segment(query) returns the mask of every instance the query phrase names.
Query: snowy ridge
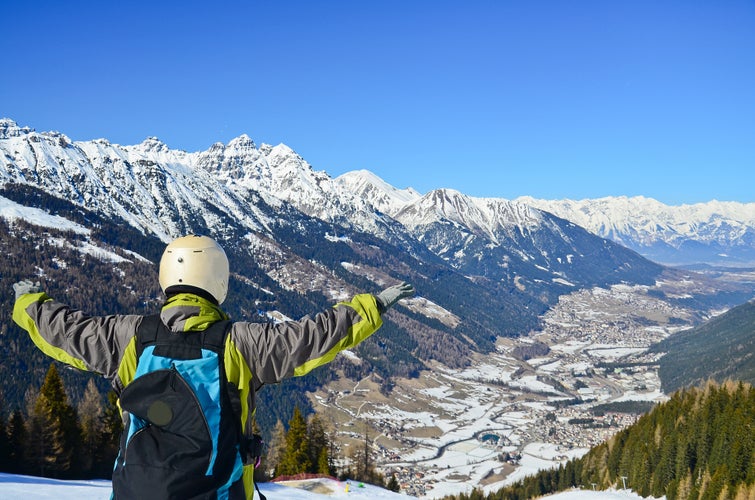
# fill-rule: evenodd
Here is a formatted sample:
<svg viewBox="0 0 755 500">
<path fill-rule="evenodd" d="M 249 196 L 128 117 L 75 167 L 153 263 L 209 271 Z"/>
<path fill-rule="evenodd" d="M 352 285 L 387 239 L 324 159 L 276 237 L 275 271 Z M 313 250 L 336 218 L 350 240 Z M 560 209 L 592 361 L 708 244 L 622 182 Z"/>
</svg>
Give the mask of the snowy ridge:
<svg viewBox="0 0 755 500">
<path fill-rule="evenodd" d="M 755 203 L 723 202 L 715 200 L 691 205 L 669 206 L 650 198 L 622 196 L 580 200 L 545 200 L 524 196 L 512 200 L 468 197 L 451 189 L 441 189 L 422 196 L 396 196 L 401 192 L 367 171 L 354 171 L 341 176 L 337 179 L 372 201 L 373 205 L 394 216 L 410 228 L 444 219 L 464 226 L 476 234 L 492 235 L 505 226 L 536 227 L 540 210 L 567 220 L 597 235 L 628 247 L 656 261 L 673 264 L 702 262 L 732 265 L 755 265 Z"/>
<path fill-rule="evenodd" d="M 257 209 L 256 199 L 260 197 L 270 206 L 277 207 L 284 201 L 290 203 L 305 214 L 353 228 L 384 236 L 397 233 L 396 223 L 376 213 L 369 204 L 323 172 L 315 172 L 306 161 L 285 145 L 258 147 L 244 134 L 225 145 L 218 142 L 205 152 L 191 153 L 171 149 L 157 138 L 151 137 L 135 146 L 120 146 L 103 139 L 85 142 L 74 142 L 58 132 L 37 133 L 31 129 L 18 127 L 11 119 L 0 120 L 0 148 L 5 159 L 0 165 L 0 182 L 30 183 L 91 209 L 122 218 L 143 231 L 154 232 L 164 241 L 183 233 L 199 218 L 203 227 L 222 229 L 218 213 L 226 214 L 241 226 L 254 231 L 263 231 L 270 219 Z"/>
<path fill-rule="evenodd" d="M 649 243 L 661 240 L 671 242 L 683 238 L 695 238 L 705 241 L 725 242 L 740 238 L 746 234 L 747 230 L 755 226 L 755 203 L 722 202 L 714 200 L 709 202 L 690 205 L 670 206 L 651 198 L 637 197 L 611 197 L 588 200 L 543 200 L 530 197 L 521 197 L 516 200 L 540 208 L 561 217 L 566 218 L 604 237 L 627 235 L 633 231 L 637 233 L 640 242 Z"/>
<path fill-rule="evenodd" d="M 623 196 L 581 200 L 545 200 L 522 196 L 516 200 L 552 213 L 575 223 L 600 236 L 613 240 L 647 255 L 659 257 L 672 264 L 676 258 L 680 263 L 685 263 L 684 246 L 693 243 L 709 247 L 706 257 L 724 262 L 732 259 L 746 264 L 755 262 L 755 203 L 723 202 L 714 200 L 709 202 L 689 205 L 670 206 L 653 199 L 640 196 L 632 197 Z M 662 247 L 667 247 L 667 251 L 661 253 Z"/>
<path fill-rule="evenodd" d="M 405 248 L 414 248 L 407 231 L 422 240 L 421 228 L 443 221 L 494 243 L 539 229 L 547 212 L 638 252 L 654 261 L 672 264 L 701 262 L 732 265 L 755 264 L 755 203 L 711 202 L 673 207 L 645 197 L 613 197 L 588 200 L 541 200 L 525 196 L 512 200 L 470 197 L 451 189 L 441 189 L 422 195 L 411 188 L 397 189 L 367 170 L 352 171 L 334 179 L 324 171 L 316 171 L 299 155 L 285 144 L 258 146 L 245 134 L 225 144 L 217 143 L 204 152 L 189 153 L 171 149 L 154 136 L 134 146 L 120 146 L 103 139 L 76 143 L 57 131 L 40 133 L 7 119 L 0 119 L 0 182 L 30 183 L 84 206 L 123 219 L 144 232 L 152 232 L 165 241 L 197 225 L 223 232 L 242 230 L 265 232 L 273 216 L 258 206 L 260 200 L 273 209 L 286 202 L 307 215 L 354 230 L 370 233 Z M 223 215 L 234 221 L 234 228 L 221 221 Z"/>
<path fill-rule="evenodd" d="M 353 193 L 363 199 L 369 200 L 375 209 L 393 216 L 401 210 L 404 206 L 417 200 L 423 196 L 412 188 L 401 189 L 395 188 L 373 173 L 366 170 L 358 170 L 345 173 L 335 179 L 338 182 L 345 186 Z"/>
<path fill-rule="evenodd" d="M 40 134 L 11 126 L 6 119 L 0 122 L 0 130 L 5 130 L 5 136 L 0 136 L 0 146 L 4 159 L 0 167 L 0 181 L 31 184 L 93 210 L 123 219 L 143 231 L 153 233 L 166 241 L 184 232 L 188 226 L 199 218 L 206 227 L 216 227 L 219 223 L 218 215 L 204 208 L 209 204 L 218 204 L 244 226 L 258 230 L 265 226 L 254 211 L 208 172 L 193 168 L 192 159 L 196 156 L 180 151 L 171 150 L 155 138 L 148 139 L 138 146 L 121 147 L 103 139 L 86 142 L 72 142 L 64 135 L 54 132 Z"/>
<path fill-rule="evenodd" d="M 242 135 L 226 144 L 216 143 L 209 150 L 198 155 L 196 165 L 211 174 L 243 199 L 252 191 L 259 192 L 269 205 L 276 206 L 282 201 L 288 202 L 307 215 L 350 228 L 375 234 L 382 237 L 397 238 L 395 223 L 375 211 L 370 204 L 343 184 L 333 179 L 324 171 L 315 171 L 300 155 L 284 144 L 274 146 L 263 144 L 258 148 L 248 136 Z"/>
<path fill-rule="evenodd" d="M 500 199 L 484 198 L 473 198 L 451 189 L 440 189 L 431 192 L 424 196 L 406 205 L 396 214 L 396 218 L 409 228 L 427 225 L 443 220 L 447 220 L 470 229 L 474 234 L 483 234 L 495 240 L 498 233 L 509 230 L 513 227 L 532 229 L 538 227 L 543 220 L 539 211 L 523 204 Z"/>
</svg>

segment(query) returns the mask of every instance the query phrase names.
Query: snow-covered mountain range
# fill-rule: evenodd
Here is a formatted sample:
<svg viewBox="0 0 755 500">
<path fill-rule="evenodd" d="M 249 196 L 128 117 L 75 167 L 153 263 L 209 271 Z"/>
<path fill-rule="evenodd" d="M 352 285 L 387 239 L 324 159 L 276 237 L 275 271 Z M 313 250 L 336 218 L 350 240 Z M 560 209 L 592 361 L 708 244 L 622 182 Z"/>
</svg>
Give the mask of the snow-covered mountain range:
<svg viewBox="0 0 755 500">
<path fill-rule="evenodd" d="M 576 201 L 572 200 L 540 200 L 529 197 L 519 197 L 516 201 L 542 209 L 569 220 L 601 236 L 622 244 L 655 261 L 667 264 L 688 264 L 705 263 L 714 265 L 749 266 L 755 264 L 755 203 L 724 202 L 715 200 L 689 205 L 669 206 L 652 199 L 639 196 L 635 197 L 614 197 Z"/>
<path fill-rule="evenodd" d="M 120 219 L 146 234 L 152 234 L 164 241 L 189 232 L 216 234 L 224 239 L 250 239 L 258 257 L 262 248 L 281 244 L 280 227 L 302 226 L 302 216 L 330 224 L 334 236 L 356 233 L 372 236 L 423 261 L 449 266 L 469 278 L 486 280 L 495 294 L 503 293 L 514 310 L 533 302 L 541 304 L 531 310 L 542 310 L 561 293 L 584 286 L 601 285 L 622 281 L 651 283 L 661 269 L 620 246 L 590 235 L 582 228 L 526 203 L 496 199 L 476 199 L 446 188 L 422 195 L 410 189 L 398 190 L 367 171 L 353 172 L 335 179 L 311 166 L 286 145 L 258 146 L 246 135 L 224 144 L 216 143 L 207 151 L 191 153 L 171 149 L 154 137 L 134 146 L 120 146 L 103 139 L 76 143 L 60 132 L 37 133 L 6 118 L 0 122 L 0 183 L 30 185 L 104 215 Z"/>
<path fill-rule="evenodd" d="M 423 195 L 410 188 L 399 189 L 388 184 L 373 173 L 365 170 L 350 172 L 334 179 L 323 171 L 314 171 L 306 161 L 285 144 L 258 146 L 245 134 L 225 144 L 216 143 L 207 151 L 192 153 L 171 149 L 156 138 L 148 138 L 137 146 L 118 146 L 104 139 L 75 143 L 59 132 L 38 133 L 28 127 L 21 127 L 9 119 L 1 119 L 0 130 L 5 167 L 0 172 L 0 182 L 32 183 L 107 214 L 117 215 L 165 240 L 189 229 L 185 219 L 198 210 L 196 201 L 208 202 L 233 215 L 243 226 L 259 230 L 266 226 L 265 215 L 255 210 L 255 196 L 276 209 L 283 200 L 310 216 L 356 230 L 367 232 L 405 246 L 408 242 L 397 221 L 417 236 L 417 228 L 427 227 L 433 217 L 447 220 L 497 244 L 496 233 L 504 229 L 534 227 L 542 220 L 541 210 L 565 219 L 593 233 L 626 246 L 655 261 L 666 264 L 697 264 L 749 265 L 755 263 L 755 203 L 712 202 L 672 207 L 645 197 L 615 197 L 581 200 L 540 200 L 525 196 L 512 200 L 470 197 L 446 188 Z M 209 226 L 218 222 L 204 213 L 204 224 Z"/>
<path fill-rule="evenodd" d="M 353 171 L 341 176 L 336 179 L 372 203 L 378 209 L 395 217 L 410 227 L 421 223 L 413 217 L 430 205 L 466 226 L 490 234 L 503 222 L 528 224 L 518 215 L 534 208 L 551 213 L 584 228 L 593 233 L 621 244 L 656 262 L 668 265 L 708 264 L 739 267 L 755 265 L 755 203 L 723 202 L 714 200 L 692 205 L 670 206 L 653 199 L 640 196 L 574 200 L 545 200 L 524 196 L 511 200 L 469 197 L 451 190 L 438 190 L 447 194 L 428 193 L 425 197 L 410 188 L 401 190 L 389 185 L 369 171 Z M 498 212 L 503 218 L 491 216 L 491 211 Z M 449 203 L 451 197 L 457 201 Z"/>
</svg>

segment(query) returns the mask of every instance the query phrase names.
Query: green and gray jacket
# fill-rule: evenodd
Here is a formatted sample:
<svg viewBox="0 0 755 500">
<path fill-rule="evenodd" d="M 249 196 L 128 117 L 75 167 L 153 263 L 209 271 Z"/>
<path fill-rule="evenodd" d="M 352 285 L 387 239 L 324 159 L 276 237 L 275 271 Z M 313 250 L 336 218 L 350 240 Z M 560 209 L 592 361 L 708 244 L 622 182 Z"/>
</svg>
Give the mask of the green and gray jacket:
<svg viewBox="0 0 755 500">
<path fill-rule="evenodd" d="M 224 351 L 224 364 L 227 380 L 237 388 L 241 396 L 241 424 L 243 432 L 250 426 L 255 407 L 255 393 L 264 384 L 276 383 L 288 377 L 304 375 L 313 369 L 333 360 L 337 353 L 355 346 L 376 331 L 382 324 L 379 309 L 373 294 L 356 295 L 350 302 L 342 302 L 316 316 L 274 324 L 234 322 L 227 335 Z M 48 356 L 82 370 L 100 373 L 111 381 L 118 393 L 134 380 L 137 362 L 135 333 L 145 316 L 131 315 L 89 316 L 52 299 L 44 293 L 22 295 L 14 305 L 13 320 L 28 332 L 33 342 Z M 213 323 L 229 318 L 220 308 L 204 298 L 187 292 L 169 298 L 159 314 L 163 322 L 172 332 L 204 331 Z M 245 466 L 243 478 L 247 498 L 253 498 L 253 466 Z"/>
</svg>

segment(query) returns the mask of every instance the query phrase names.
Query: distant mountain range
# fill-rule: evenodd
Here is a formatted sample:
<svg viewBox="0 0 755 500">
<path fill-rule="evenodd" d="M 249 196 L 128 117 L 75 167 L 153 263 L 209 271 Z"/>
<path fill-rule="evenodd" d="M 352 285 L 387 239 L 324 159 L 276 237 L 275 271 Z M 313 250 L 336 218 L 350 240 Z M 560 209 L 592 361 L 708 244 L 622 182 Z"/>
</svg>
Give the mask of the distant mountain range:
<svg viewBox="0 0 755 500">
<path fill-rule="evenodd" d="M 378 373 L 389 391 L 391 376 L 414 376 L 432 360 L 452 366 L 468 364 L 470 351 L 489 352 L 499 337 L 521 335 L 537 327 L 540 315 L 564 294 L 584 288 L 622 283 L 648 285 L 676 272 L 645 258 L 631 248 L 628 237 L 649 234 L 652 228 L 629 224 L 655 218 L 657 204 L 648 202 L 644 220 L 638 214 L 641 204 L 628 206 L 625 199 L 615 199 L 625 219 L 612 219 L 613 236 L 627 239 L 620 244 L 585 229 L 579 222 L 543 209 L 534 201 L 473 198 L 447 188 L 425 194 L 394 188 L 367 171 L 352 172 L 335 179 L 311 166 L 287 146 L 256 145 L 247 135 L 196 153 L 173 150 L 154 137 L 134 146 L 120 146 L 103 139 L 76 143 L 60 132 L 38 132 L 3 118 L 0 123 L 0 221 L 8 226 L 2 247 L 16 259 L 0 273 L 3 290 L 31 273 L 43 279 L 47 288 L 64 299 L 77 299 L 75 292 L 88 286 L 79 274 L 61 272 L 61 265 L 76 266 L 76 254 L 108 278 L 98 285 L 98 297 L 82 297 L 78 305 L 95 314 L 130 312 L 136 302 L 146 308 L 157 306 L 155 287 L 137 291 L 124 266 L 135 264 L 144 279 L 154 280 L 161 247 L 172 238 L 188 233 L 209 234 L 223 243 L 231 261 L 233 277 L 227 307 L 234 317 L 262 321 L 283 317 L 301 317 L 360 291 L 376 291 L 401 279 L 413 282 L 420 294 L 390 312 L 381 334 L 358 347 L 359 365 L 339 360 L 346 373 Z M 693 244 L 736 252 L 737 258 L 726 263 L 744 263 L 753 250 L 753 205 L 728 204 L 727 216 L 711 217 L 705 225 L 697 215 L 665 221 L 661 233 L 684 235 L 686 244 L 670 240 L 662 244 L 681 250 Z M 0 340 L 0 351 L 10 345 L 19 350 L 18 332 L 12 328 Z M 7 302 L 0 311 L 0 324 L 10 324 Z M 597 214 L 610 200 L 597 200 L 588 212 Z M 59 216 L 58 223 L 40 222 L 39 213 Z M 137 302 L 114 300 L 120 293 L 138 297 Z M 116 263 L 98 256 L 119 255 Z"/>
<path fill-rule="evenodd" d="M 511 201 L 464 197 L 467 201 L 481 207 L 495 205 L 522 206 L 546 211 L 580 226 L 595 234 L 632 249 L 649 259 L 663 264 L 684 266 L 697 265 L 742 267 L 755 266 L 755 203 L 713 201 L 690 205 L 670 206 L 642 196 L 575 200 L 544 200 L 523 196 Z M 414 211 L 413 204 L 428 205 L 421 194 L 411 189 L 400 190 L 386 183 L 369 171 L 361 170 L 344 174 L 336 179 L 367 200 L 377 209 L 392 216 Z M 494 220 L 471 221 L 473 226 L 483 228 L 488 224 L 496 225 Z M 396 217 L 403 222 L 407 222 L 408 217 Z M 424 198 L 436 196 L 429 192 Z M 458 193 L 451 196 L 464 196 Z"/>
<path fill-rule="evenodd" d="M 548 211 L 584 227 L 593 233 L 617 242 L 640 253 L 651 260 L 670 265 L 682 265 L 705 264 L 716 266 L 742 267 L 755 265 L 755 203 L 714 201 L 689 205 L 667 206 L 653 199 L 642 197 L 616 197 L 577 201 L 569 200 L 537 200 L 530 197 L 520 197 L 517 201 Z"/>
<path fill-rule="evenodd" d="M 538 209 L 565 219 L 593 233 L 634 250 L 651 260 L 668 265 L 704 264 L 730 266 L 755 266 L 755 203 L 713 201 L 691 205 L 669 206 L 645 197 L 613 197 L 579 200 L 542 200 L 524 196 L 513 200 L 472 198 L 449 189 L 443 189 L 423 195 L 410 188 L 398 190 L 367 170 L 353 171 L 334 179 L 322 171 L 314 171 L 306 161 L 285 144 L 258 146 L 244 134 L 226 144 L 217 143 L 205 152 L 189 153 L 172 149 L 152 136 L 137 146 L 116 146 L 104 139 L 74 143 L 63 134 L 56 132 L 37 133 L 28 127 L 20 127 L 10 119 L 0 119 L 0 138 L 8 141 L 4 147 L 5 162 L 35 173 L 44 185 L 61 187 L 70 199 L 79 196 L 82 202 L 93 201 L 102 204 L 94 208 L 124 213 L 115 206 L 121 204 L 134 219 L 130 222 L 163 238 L 182 229 L 179 222 L 153 217 L 151 210 L 170 203 L 169 198 L 178 196 L 173 202 L 178 212 L 196 202 L 184 198 L 188 191 L 172 192 L 193 177 L 190 185 L 199 189 L 198 198 L 208 200 L 215 195 L 223 196 L 218 201 L 248 225 L 260 227 L 254 212 L 239 214 L 247 206 L 238 200 L 251 192 L 260 195 L 275 208 L 283 200 L 307 215 L 406 244 L 403 232 L 391 217 L 414 228 L 423 224 L 414 217 L 421 212 L 426 218 L 434 211 L 479 234 L 493 235 L 502 222 L 511 225 L 527 218 L 526 212 Z M 137 207 L 129 200 L 132 194 L 142 195 L 147 184 L 140 184 L 161 166 L 184 166 L 167 172 L 167 176 L 151 186 L 155 200 L 151 207 Z M 22 142 L 39 141 L 43 139 L 50 156 L 37 158 L 32 147 L 19 147 Z M 75 189 L 65 186 L 75 179 L 94 175 L 101 179 L 100 185 L 89 183 Z M 19 182 L 19 176 L 0 173 L 2 182 Z M 112 201 L 100 200 L 107 191 Z M 56 164 L 56 168 L 43 168 L 46 163 Z M 228 189 L 218 190 L 216 184 L 222 184 Z M 137 183 L 141 189 L 126 188 Z"/>
</svg>

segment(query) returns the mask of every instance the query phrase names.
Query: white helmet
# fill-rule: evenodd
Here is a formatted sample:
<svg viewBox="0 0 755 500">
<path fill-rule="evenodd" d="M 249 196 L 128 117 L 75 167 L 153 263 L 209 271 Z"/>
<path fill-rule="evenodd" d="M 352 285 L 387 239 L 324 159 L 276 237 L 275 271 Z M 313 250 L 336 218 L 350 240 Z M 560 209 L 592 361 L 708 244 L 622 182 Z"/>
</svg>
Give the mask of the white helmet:
<svg viewBox="0 0 755 500">
<path fill-rule="evenodd" d="M 204 236 L 191 235 L 176 239 L 167 246 L 161 258 L 159 272 L 159 282 L 164 293 L 169 287 L 185 285 L 196 287 L 210 293 L 220 305 L 226 298 L 229 278 L 229 264 L 225 253 L 218 243 L 211 238 Z"/>
</svg>

